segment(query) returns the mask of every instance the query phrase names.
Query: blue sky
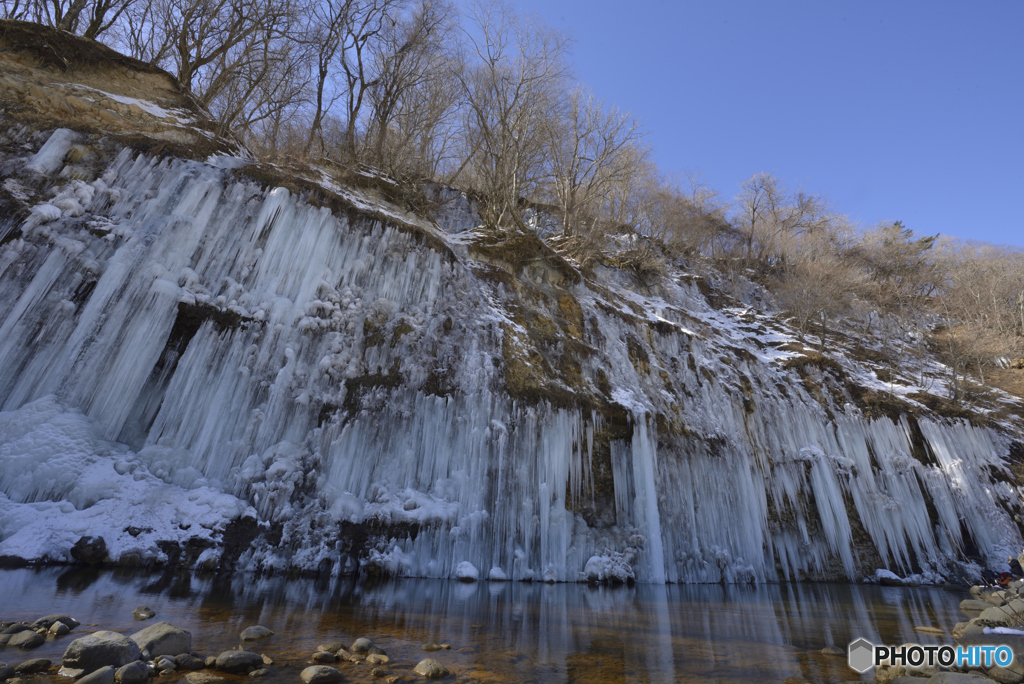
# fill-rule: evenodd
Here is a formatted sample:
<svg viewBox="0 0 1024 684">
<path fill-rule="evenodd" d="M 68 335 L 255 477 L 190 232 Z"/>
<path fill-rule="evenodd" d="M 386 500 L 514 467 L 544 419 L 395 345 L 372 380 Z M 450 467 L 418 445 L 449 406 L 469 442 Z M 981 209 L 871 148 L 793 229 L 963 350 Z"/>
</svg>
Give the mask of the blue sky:
<svg viewBox="0 0 1024 684">
<path fill-rule="evenodd" d="M 575 40 L 572 60 L 579 78 L 604 98 L 638 115 L 644 122 L 659 165 L 668 172 L 699 170 L 722 195 L 733 197 L 741 181 L 760 170 L 774 173 L 789 185 L 829 197 L 837 209 L 865 226 L 898 219 L 917 233 L 950 235 L 1024 247 L 1024 0 L 960 1 L 818 1 L 511 0 L 514 6 L 570 33 Z"/>
</svg>

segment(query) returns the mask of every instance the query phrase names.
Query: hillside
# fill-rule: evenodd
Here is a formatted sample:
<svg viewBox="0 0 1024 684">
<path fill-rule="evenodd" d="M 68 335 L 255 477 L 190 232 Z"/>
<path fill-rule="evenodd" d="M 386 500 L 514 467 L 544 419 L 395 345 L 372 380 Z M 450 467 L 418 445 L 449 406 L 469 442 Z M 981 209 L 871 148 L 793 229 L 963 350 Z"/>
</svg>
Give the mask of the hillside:
<svg viewBox="0 0 1024 684">
<path fill-rule="evenodd" d="M 0 555 L 7 563 L 106 562 L 127 565 L 177 563 L 208 569 L 579 581 L 723 582 L 871 577 L 881 567 L 928 582 L 972 575 L 966 555 L 997 566 L 1022 545 L 1019 519 L 1024 469 L 1020 399 L 995 389 L 972 409 L 948 401 L 939 360 L 927 357 L 892 374 L 878 356 L 882 343 L 847 326 L 833 331 L 824 353 L 786 323 L 771 293 L 748 279 L 739 288 L 675 266 L 650 283 L 605 263 L 583 270 L 550 246 L 545 212 L 532 210 L 522 230 L 486 228 L 474 195 L 435 184 L 409 186 L 366 167 L 307 161 L 259 161 L 217 127 L 165 72 L 64 34 L 3 22 L 0 85 Z"/>
</svg>

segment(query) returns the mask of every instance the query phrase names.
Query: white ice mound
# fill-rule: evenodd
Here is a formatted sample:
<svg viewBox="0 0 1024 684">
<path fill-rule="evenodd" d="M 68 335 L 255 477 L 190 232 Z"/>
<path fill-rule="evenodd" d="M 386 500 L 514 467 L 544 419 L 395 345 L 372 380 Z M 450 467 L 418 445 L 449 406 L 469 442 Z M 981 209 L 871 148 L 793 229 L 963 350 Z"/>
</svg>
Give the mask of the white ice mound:
<svg viewBox="0 0 1024 684">
<path fill-rule="evenodd" d="M 479 579 L 479 571 L 473 564 L 467 561 L 462 561 L 456 566 L 455 573 L 456 578 L 463 581 L 475 581 Z"/>
</svg>

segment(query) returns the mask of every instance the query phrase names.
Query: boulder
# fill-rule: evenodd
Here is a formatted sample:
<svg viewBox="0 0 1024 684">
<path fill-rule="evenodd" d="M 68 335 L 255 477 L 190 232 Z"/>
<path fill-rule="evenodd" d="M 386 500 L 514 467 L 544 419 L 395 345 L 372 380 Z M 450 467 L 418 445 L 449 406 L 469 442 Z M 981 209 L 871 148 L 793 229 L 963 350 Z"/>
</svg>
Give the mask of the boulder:
<svg viewBox="0 0 1024 684">
<path fill-rule="evenodd" d="M 64 624 L 70 631 L 81 625 L 78 621 L 68 615 L 60 614 L 53 614 L 38 619 L 31 624 L 31 629 L 36 630 L 43 628 L 50 630 L 56 623 Z"/>
<path fill-rule="evenodd" d="M 153 618 L 156 614 L 153 610 L 146 606 L 140 606 L 131 612 L 133 616 L 136 620 L 144 621 Z"/>
<path fill-rule="evenodd" d="M 100 536 L 83 536 L 74 544 L 70 551 L 72 557 L 77 561 L 81 563 L 93 565 L 103 563 L 107 560 L 108 556 L 106 541 Z"/>
<path fill-rule="evenodd" d="M 154 658 L 161 655 L 173 656 L 191 651 L 192 640 L 190 632 L 177 627 L 167 622 L 160 622 L 152 625 L 132 635 L 131 639 L 138 645 L 145 658 Z"/>
<path fill-rule="evenodd" d="M 332 663 L 335 662 L 336 658 L 335 654 L 325 651 L 318 651 L 313 654 L 311 658 L 314 662 L 322 664 Z"/>
<path fill-rule="evenodd" d="M 127 636 L 112 631 L 98 631 L 75 640 L 70 643 L 63 656 L 62 663 L 65 668 L 82 670 L 87 674 L 107 665 L 117 668 L 141 658 L 141 651 L 137 643 Z"/>
<path fill-rule="evenodd" d="M 14 677 L 15 673 L 14 668 L 8 665 L 4 664 L 0 664 L 0 681 L 4 681 L 13 677 Z"/>
<path fill-rule="evenodd" d="M 380 665 L 385 664 L 389 662 L 389 657 L 385 655 L 379 654 L 368 654 L 366 658 L 366 662 L 371 665 Z"/>
<path fill-rule="evenodd" d="M 966 599 L 961 601 L 959 606 L 961 611 L 968 614 L 980 612 L 987 609 L 992 606 L 987 601 L 976 599 Z"/>
<path fill-rule="evenodd" d="M 14 671 L 18 674 L 33 674 L 45 672 L 51 667 L 51 660 L 40 658 L 25 661 L 15 666 Z"/>
<path fill-rule="evenodd" d="M 1006 608 L 992 606 L 984 610 L 979 614 L 977 619 L 988 621 L 994 623 L 1005 624 L 1006 620 L 1014 613 Z"/>
<path fill-rule="evenodd" d="M 414 668 L 414 672 L 424 677 L 432 679 L 444 677 L 450 674 L 449 670 L 432 658 L 427 658 L 420 661 Z"/>
<path fill-rule="evenodd" d="M 372 641 L 366 638 L 357 638 L 349 650 L 353 653 L 366 653 L 373 645 Z"/>
<path fill-rule="evenodd" d="M 136 661 L 125 665 L 116 670 L 115 675 L 115 679 L 118 684 L 140 684 L 148 680 L 150 673 L 148 665 L 144 662 L 140 661 Z"/>
<path fill-rule="evenodd" d="M 343 644 L 340 642 L 329 642 L 331 643 L 322 644 L 317 647 L 317 651 L 324 651 L 334 653 L 344 648 Z"/>
<path fill-rule="evenodd" d="M 61 622 L 55 622 L 48 630 L 48 634 L 57 637 L 63 636 L 67 634 L 71 631 L 69 627 L 65 624 Z"/>
<path fill-rule="evenodd" d="M 342 680 L 342 674 L 336 669 L 332 667 L 321 665 L 316 665 L 305 668 L 300 674 L 300 678 L 304 684 L 333 684 Z"/>
<path fill-rule="evenodd" d="M 261 655 L 253 652 L 237 650 L 230 650 L 222 653 L 216 658 L 215 667 L 219 670 L 231 673 L 240 674 L 247 674 L 253 670 L 261 668 L 264 664 Z"/>
<path fill-rule="evenodd" d="M 76 684 L 114 684 L 115 668 L 111 666 L 105 666 L 77 680 Z"/>
<path fill-rule="evenodd" d="M 241 632 L 240 637 L 243 641 L 262 639 L 274 635 L 274 631 L 262 626 L 259 625 L 246 628 Z"/>
<path fill-rule="evenodd" d="M 7 646 L 20 648 L 24 650 L 35 648 L 46 642 L 45 638 L 41 635 L 31 630 L 27 630 L 11 635 L 7 642 Z"/>
</svg>

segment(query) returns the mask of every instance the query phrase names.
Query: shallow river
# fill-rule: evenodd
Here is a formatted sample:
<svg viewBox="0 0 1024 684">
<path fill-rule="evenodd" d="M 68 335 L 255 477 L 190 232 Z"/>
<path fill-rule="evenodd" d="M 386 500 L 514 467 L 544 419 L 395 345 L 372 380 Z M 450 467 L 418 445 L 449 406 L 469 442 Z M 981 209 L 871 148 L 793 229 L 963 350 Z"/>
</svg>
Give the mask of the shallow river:
<svg viewBox="0 0 1024 684">
<path fill-rule="evenodd" d="M 277 634 L 248 648 L 269 655 L 276 662 L 261 684 L 296 684 L 310 653 L 321 643 L 368 637 L 389 654 L 388 671 L 414 682 L 413 667 L 422 657 L 434 657 L 456 674 L 448 682 L 779 682 L 799 675 L 812 682 L 840 682 L 859 679 L 842 657 L 820 655 L 819 650 L 829 643 L 844 647 L 859 635 L 878 643 L 937 643 L 934 638 L 913 631 L 915 626 L 941 627 L 948 632 L 962 618 L 957 607 L 964 594 L 936 588 L 893 588 L 837 584 L 737 586 L 703 585 L 643 585 L 609 588 L 583 585 L 405 580 L 358 584 L 349 580 L 259 579 L 242 575 L 219 579 L 192 576 L 54 569 L 0 571 L 0 620 L 31 620 L 49 613 L 67 613 L 84 623 L 71 634 L 25 654 L 0 647 L 0 661 L 15 663 L 28 657 L 45 657 L 57 662 L 70 639 L 98 629 L 131 632 L 163 619 L 193 632 L 193 650 L 211 656 L 238 645 L 238 635 L 247 625 L 262 624 Z M 346 682 L 376 682 L 366 664 L 338 663 Z M 142 604 L 154 609 L 158 617 L 143 624 L 134 620 L 130 611 Z M 428 654 L 419 647 L 428 642 L 451 644 L 451 649 Z M 169 684 L 185 678 L 178 676 L 154 681 Z"/>
</svg>

